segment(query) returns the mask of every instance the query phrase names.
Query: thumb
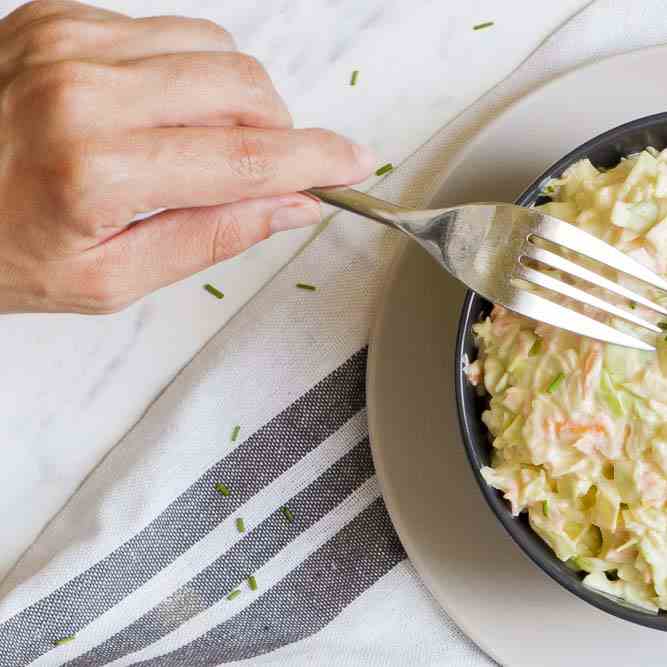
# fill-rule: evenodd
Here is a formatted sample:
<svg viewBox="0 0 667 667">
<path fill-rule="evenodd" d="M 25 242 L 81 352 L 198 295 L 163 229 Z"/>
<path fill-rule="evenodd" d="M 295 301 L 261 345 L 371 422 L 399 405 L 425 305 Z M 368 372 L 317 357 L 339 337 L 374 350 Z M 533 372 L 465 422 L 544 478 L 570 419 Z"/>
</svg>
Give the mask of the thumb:
<svg viewBox="0 0 667 667">
<path fill-rule="evenodd" d="M 291 194 L 242 201 L 207 207 L 167 210 L 140 221 L 98 247 L 103 253 L 103 262 L 110 281 L 119 292 L 132 300 L 200 271 L 216 263 L 234 256 L 277 232 L 318 223 L 322 219 L 318 201 L 302 194 Z"/>
</svg>

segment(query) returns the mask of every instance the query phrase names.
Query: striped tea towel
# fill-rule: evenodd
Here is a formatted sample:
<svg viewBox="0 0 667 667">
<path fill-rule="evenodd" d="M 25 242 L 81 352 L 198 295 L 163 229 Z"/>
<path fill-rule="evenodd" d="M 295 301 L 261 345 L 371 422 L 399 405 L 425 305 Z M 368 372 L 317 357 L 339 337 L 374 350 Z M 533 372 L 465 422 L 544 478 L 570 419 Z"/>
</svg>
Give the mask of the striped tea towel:
<svg viewBox="0 0 667 667">
<path fill-rule="evenodd" d="M 328 228 L 199 353 L 95 471 L 17 565 L 0 590 L 0 666 L 9 667 L 28 665 L 197 667 L 249 661 L 251 665 L 486 665 L 492 662 L 461 633 L 420 584 L 394 532 L 380 496 L 369 452 L 364 393 L 366 346 L 383 275 L 398 242 L 390 232 L 340 213 Z M 472 133 L 507 104 L 548 78 L 593 58 L 666 41 L 663 1 L 598 0 L 549 38 L 517 71 L 440 132 L 376 188 L 375 193 L 408 204 L 425 204 L 432 181 Z M 296 282 L 313 283 L 317 291 L 297 290 Z"/>
</svg>

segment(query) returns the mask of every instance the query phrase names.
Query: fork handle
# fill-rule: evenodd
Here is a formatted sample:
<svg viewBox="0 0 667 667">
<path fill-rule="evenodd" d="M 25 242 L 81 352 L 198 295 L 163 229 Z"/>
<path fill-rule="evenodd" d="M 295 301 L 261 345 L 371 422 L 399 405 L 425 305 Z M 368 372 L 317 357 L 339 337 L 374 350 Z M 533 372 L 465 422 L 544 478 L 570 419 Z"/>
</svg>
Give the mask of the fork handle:
<svg viewBox="0 0 667 667">
<path fill-rule="evenodd" d="M 320 200 L 341 209 L 352 212 L 394 228 L 398 226 L 399 220 L 413 209 L 401 207 L 350 188 L 311 188 L 305 192 Z"/>
</svg>

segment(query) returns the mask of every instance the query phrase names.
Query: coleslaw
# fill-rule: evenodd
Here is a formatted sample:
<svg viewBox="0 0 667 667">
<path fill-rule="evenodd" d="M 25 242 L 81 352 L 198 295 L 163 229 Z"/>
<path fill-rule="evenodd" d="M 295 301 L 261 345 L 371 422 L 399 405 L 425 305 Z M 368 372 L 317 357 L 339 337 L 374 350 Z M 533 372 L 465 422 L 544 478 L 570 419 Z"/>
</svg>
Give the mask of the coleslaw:
<svg viewBox="0 0 667 667">
<path fill-rule="evenodd" d="M 584 575 L 583 584 L 651 612 L 667 608 L 667 332 L 667 325 L 655 312 L 620 298 L 615 302 L 664 327 L 665 333 L 658 336 L 620 320 L 589 310 L 584 312 L 656 345 L 657 353 L 626 349 L 588 339 L 522 317 L 496 305 L 488 318 L 473 326 L 479 357 L 464 369 L 470 381 L 491 400 L 482 418 L 493 438 L 492 464 L 480 471 L 487 483 L 502 492 L 515 516 L 526 511 L 533 530 L 551 547 L 558 558 Z M 667 272 L 667 153 L 648 148 L 607 171 L 598 170 L 588 159 L 577 162 L 544 189 L 552 201 L 539 207 L 549 214 L 572 223 L 605 240 L 664 276 Z M 624 276 L 612 276 L 650 299 L 665 303 L 666 295 Z M 598 293 L 592 286 L 583 284 L 589 292 Z"/>
</svg>

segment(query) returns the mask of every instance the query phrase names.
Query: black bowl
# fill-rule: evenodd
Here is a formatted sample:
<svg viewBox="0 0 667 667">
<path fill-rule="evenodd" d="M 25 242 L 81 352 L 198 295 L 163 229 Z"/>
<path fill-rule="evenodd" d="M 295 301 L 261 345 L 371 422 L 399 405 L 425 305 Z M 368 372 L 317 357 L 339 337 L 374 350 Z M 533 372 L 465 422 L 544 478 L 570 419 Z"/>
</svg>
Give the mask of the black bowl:
<svg viewBox="0 0 667 667">
<path fill-rule="evenodd" d="M 656 615 L 631 606 L 583 586 L 580 576 L 558 559 L 550 548 L 530 527 L 526 516 L 513 517 L 508 505 L 499 492 L 486 484 L 479 470 L 490 462 L 491 447 L 488 432 L 481 419 L 481 414 L 486 407 L 486 401 L 478 397 L 462 371 L 464 355 L 471 359 L 477 358 L 471 327 L 490 311 L 491 304 L 470 290 L 464 302 L 457 338 L 455 382 L 459 419 L 467 454 L 477 481 L 487 502 L 511 537 L 542 570 L 576 596 L 600 609 L 620 618 L 648 627 L 667 631 L 667 615 L 663 612 Z M 635 120 L 603 133 L 572 151 L 545 171 L 517 200 L 518 205 L 529 206 L 549 201 L 539 196 L 547 181 L 562 174 L 565 169 L 582 158 L 589 158 L 596 167 L 610 168 L 618 164 L 621 158 L 651 146 L 660 150 L 667 147 L 667 112 Z"/>
</svg>

